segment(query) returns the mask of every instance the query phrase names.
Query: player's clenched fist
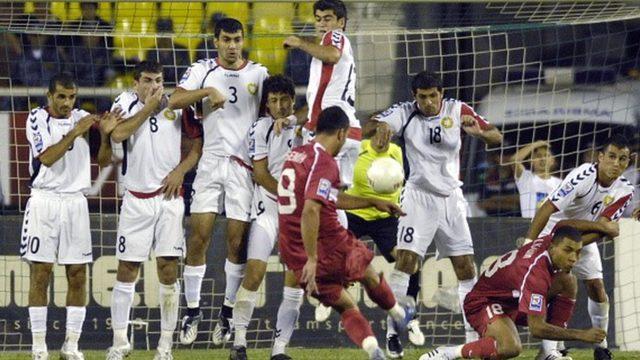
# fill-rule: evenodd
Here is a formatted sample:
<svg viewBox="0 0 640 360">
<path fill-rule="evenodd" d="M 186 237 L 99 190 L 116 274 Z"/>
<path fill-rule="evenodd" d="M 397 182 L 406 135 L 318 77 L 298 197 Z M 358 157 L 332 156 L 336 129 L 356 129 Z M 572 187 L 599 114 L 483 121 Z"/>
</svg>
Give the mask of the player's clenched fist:
<svg viewBox="0 0 640 360">
<path fill-rule="evenodd" d="M 599 343 L 603 341 L 606 337 L 606 335 L 607 335 L 605 331 L 599 328 L 591 328 L 583 331 L 581 338 L 582 341 L 590 343 Z"/>
<path fill-rule="evenodd" d="M 99 125 L 101 133 L 105 135 L 109 135 L 115 128 L 118 124 L 124 120 L 123 115 L 123 110 L 119 107 L 117 107 L 112 111 L 104 114 L 100 119 Z"/>
<path fill-rule="evenodd" d="M 72 131 L 74 137 L 80 136 L 84 134 L 90 129 L 93 124 L 99 120 L 99 116 L 91 114 L 93 115 L 88 115 L 79 120 L 78 122 Z"/>
<path fill-rule="evenodd" d="M 303 41 L 302 39 L 296 36 L 289 36 L 284 40 L 283 44 L 284 48 L 299 48 L 301 45 Z"/>
<path fill-rule="evenodd" d="M 390 126 L 386 123 L 379 123 L 376 129 L 376 133 L 374 135 L 371 140 L 371 146 L 378 152 L 383 152 L 387 150 L 391 139 L 392 133 Z"/>
<path fill-rule="evenodd" d="M 154 89 L 151 90 L 149 95 L 147 99 L 147 103 L 154 109 L 158 109 L 158 108 L 161 104 L 163 102 L 164 90 L 163 86 L 159 86 Z"/>
<path fill-rule="evenodd" d="M 224 107 L 224 103 L 226 102 L 227 98 L 219 91 L 215 88 L 209 88 L 209 93 L 207 97 L 210 103 L 211 109 L 216 110 Z"/>
</svg>

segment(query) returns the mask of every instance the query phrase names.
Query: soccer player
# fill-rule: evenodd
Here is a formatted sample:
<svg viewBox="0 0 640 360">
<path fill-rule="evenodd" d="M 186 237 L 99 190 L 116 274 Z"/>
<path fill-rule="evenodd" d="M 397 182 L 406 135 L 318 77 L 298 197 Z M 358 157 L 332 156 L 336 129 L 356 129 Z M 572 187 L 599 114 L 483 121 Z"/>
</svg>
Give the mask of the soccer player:
<svg viewBox="0 0 640 360">
<path fill-rule="evenodd" d="M 298 140 L 294 125 L 284 129 L 279 136 L 273 130 L 275 119 L 293 116 L 293 108 L 295 96 L 295 87 L 292 80 L 283 76 L 277 75 L 265 80 L 263 84 L 263 101 L 268 113 L 256 121 L 249 132 L 248 139 L 249 154 L 252 160 L 253 174 L 256 184 L 253 200 L 254 219 L 249 233 L 246 272 L 236 296 L 236 302 L 233 312 L 233 323 L 235 328 L 234 345 L 231 351 L 230 359 L 246 359 L 246 332 L 254 310 L 258 289 L 266 273 L 267 261 L 277 240 L 278 234 L 277 184 L 286 156 Z M 285 354 L 285 348 L 291 338 L 303 299 L 303 291 L 298 285 L 292 272 L 286 270 L 283 299 L 278 312 L 276 328 L 276 337 L 272 353 L 272 360 L 292 359 Z"/>
<path fill-rule="evenodd" d="M 526 145 L 519 149 L 512 157 L 514 164 L 514 175 L 520 198 L 520 206 L 522 217 L 529 218 L 533 218 L 538 207 L 542 205 L 549 194 L 559 186 L 563 180 L 550 174 L 556 164 L 548 141 L 537 141 Z M 531 168 L 527 169 L 522 163 L 529 157 L 531 158 Z"/>
<path fill-rule="evenodd" d="M 458 292 L 461 305 L 476 280 L 476 270 L 473 258 L 474 253 L 472 239 L 466 219 L 466 204 L 460 187 L 462 183 L 459 179 L 459 165 L 462 131 L 469 135 L 479 138 L 491 146 L 500 145 L 502 138 L 501 133 L 461 100 L 443 99 L 443 89 L 441 79 L 433 73 L 424 71 L 417 74 L 412 81 L 413 101 L 396 104 L 374 118 L 378 123 L 376 135 L 388 140 L 390 131 L 404 140 L 405 154 L 409 167 L 409 172 L 401 200 L 402 209 L 409 215 L 400 218 L 398 227 L 396 264 L 389 280 L 396 296 L 406 294 L 410 275 L 419 270 L 419 261 L 423 259 L 431 242 L 435 241 L 438 258 L 449 257 L 458 280 Z M 478 337 L 465 320 L 466 337 L 468 342 Z"/>
<path fill-rule="evenodd" d="M 340 178 L 338 166 L 334 158 L 346 140 L 349 129 L 349 118 L 339 107 L 329 107 L 319 114 L 315 140 L 308 144 L 292 150 L 286 158 L 278 184 L 279 242 L 281 258 L 289 270 L 294 272 L 298 283 L 311 295 L 340 313 L 345 332 L 356 345 L 363 348 L 371 359 L 384 359 L 384 353 L 379 347 L 369 323 L 360 312 L 355 302 L 346 290 L 348 284 L 357 281 L 363 285 L 370 298 L 383 309 L 388 312 L 400 327 L 405 327 L 416 311 L 409 303 L 399 305 L 384 278 L 370 265 L 374 254 L 338 221 L 337 208 L 348 209 L 363 208 L 372 206 L 395 215 L 402 215 L 400 208 L 394 203 L 374 198 L 357 197 L 340 192 Z"/>
<path fill-rule="evenodd" d="M 227 220 L 226 236 L 228 253 L 224 268 L 226 277 L 225 297 L 213 335 L 214 344 L 219 345 L 230 339 L 232 314 L 236 294 L 244 274 L 246 251 L 245 233 L 249 227 L 251 212 L 251 202 L 254 188 L 245 141 L 249 128 L 258 117 L 263 82 L 268 76 L 267 68 L 243 58 L 244 32 L 241 22 L 231 18 L 224 18 L 217 23 L 214 33 L 214 41 L 219 53 L 217 59 L 200 60 L 188 69 L 170 99 L 170 108 L 183 108 L 191 104 L 202 101 L 204 110 L 204 140 L 203 153 L 198 165 L 196 177 L 193 184 L 193 201 L 191 205 L 191 233 L 188 240 L 184 280 L 187 313 L 182 322 L 180 339 L 183 344 L 190 344 L 196 339 L 198 326 L 202 318 L 199 306 L 201 287 L 206 268 L 206 254 L 213 233 L 216 216 L 225 212 Z"/>
<path fill-rule="evenodd" d="M 343 2 L 339 0 L 319 0 L 314 3 L 315 29 L 321 37 L 320 43 L 307 41 L 296 36 L 290 36 L 283 42 L 286 48 L 300 49 L 312 56 L 309 80 L 306 97 L 308 109 L 307 117 L 301 117 L 299 124 L 304 124 L 303 134 L 305 143 L 313 136 L 321 110 L 331 106 L 338 106 L 349 116 L 350 126 L 347 141 L 337 157 L 343 184 L 347 186 L 351 185 L 354 165 L 358 155 L 362 133 L 360 123 L 355 114 L 355 107 L 356 71 L 353 51 L 349 40 L 344 33 L 347 21 L 347 11 Z M 290 125 L 292 121 L 282 118 L 283 126 Z"/>
<path fill-rule="evenodd" d="M 68 74 L 57 74 L 50 80 L 47 95 L 48 107 L 31 110 L 26 125 L 26 135 L 30 148 L 29 170 L 31 177 L 31 194 L 25 210 L 20 251 L 21 257 L 30 263 L 29 316 L 33 341 L 32 358 L 42 360 L 49 358 L 46 344 L 48 291 L 53 265 L 57 263 L 65 266 L 68 284 L 66 300 L 66 337 L 60 353 L 62 359 L 81 360 L 85 357 L 77 348 L 86 314 L 86 264 L 92 262 L 92 247 L 88 206 L 84 193 L 91 187 L 90 155 L 87 131 L 99 121 L 101 141 L 98 157 L 101 168 L 110 163 L 112 153 L 109 135 L 118 122 L 122 120 L 118 112 L 111 113 L 101 118 L 74 107 L 78 87 Z"/>
<path fill-rule="evenodd" d="M 168 108 L 163 86 L 163 66 L 155 61 L 143 61 L 136 66 L 134 73 L 134 89 L 118 95 L 111 109 L 121 109 L 126 118 L 111 134 L 112 141 L 122 144 L 123 150 L 122 173 L 125 192 L 120 214 L 115 248 L 118 261 L 117 279 L 112 292 L 111 312 L 113 332 L 113 345 L 108 351 L 107 360 L 120 360 L 127 356 L 132 348 L 127 336 L 128 322 L 135 292 L 135 285 L 141 263 L 148 259 L 152 250 L 156 257 L 159 286 L 158 290 L 160 306 L 161 332 L 155 360 L 172 360 L 173 333 L 177 323 L 180 288 L 177 281 L 178 261 L 184 254 L 184 232 L 183 228 L 184 204 L 182 197 L 182 184 L 185 173 L 195 166 L 200 155 L 202 130 L 189 113 Z M 181 161 L 181 137 L 183 132 L 195 142 L 186 157 Z"/>
<path fill-rule="evenodd" d="M 556 190 L 552 192 L 535 214 L 526 237 L 532 239 L 549 234 L 559 220 L 566 219 L 579 219 L 597 222 L 609 222 L 618 220 L 630 202 L 634 191 L 633 185 L 621 175 L 629 164 L 632 155 L 629 144 L 623 136 L 614 135 L 605 142 L 598 154 L 597 163 L 585 163 L 571 171 Z M 583 280 L 588 294 L 588 310 L 593 326 L 607 331 L 609 321 L 609 304 L 603 281 L 602 263 L 597 245 L 593 242 L 584 248 L 580 259 L 574 268 L 574 273 L 578 279 Z M 564 358 L 556 349 L 557 344 L 553 341 L 543 341 L 542 348 L 536 359 L 554 360 Z M 599 360 L 611 359 L 606 338 L 594 348 L 594 359 Z"/>
<path fill-rule="evenodd" d="M 379 137 L 370 138 L 375 132 L 375 124 L 367 123 L 363 128 L 365 138 L 362 142 L 360 152 L 354 168 L 353 186 L 345 192 L 350 195 L 366 197 L 373 197 L 393 202 L 398 205 L 401 191 L 401 187 L 393 194 L 379 194 L 372 189 L 367 178 L 367 171 L 375 160 L 386 157 L 392 158 L 401 165 L 403 164 L 403 157 L 401 148 L 397 145 Z M 398 218 L 370 206 L 369 208 L 348 210 L 346 214 L 348 222 L 348 228 L 358 239 L 367 236 L 371 237 L 386 260 L 391 263 L 395 262 L 395 253 Z M 397 332 L 394 327 L 387 327 L 387 355 L 392 358 L 403 357 L 403 352 Z M 409 321 L 408 328 L 409 339 L 415 346 L 422 346 L 425 340 L 417 319 Z M 420 271 L 411 275 L 407 295 L 413 297 L 416 301 L 420 287 Z"/>
<path fill-rule="evenodd" d="M 516 325 L 528 326 L 530 332 L 534 337 L 560 340 L 574 340 L 592 343 L 601 342 L 606 336 L 606 332 L 600 328 L 580 329 L 566 329 L 567 324 L 573 312 L 577 290 L 576 278 L 569 273 L 578 260 L 584 245 L 598 238 L 584 236 L 574 227 L 561 225 L 551 234 L 501 256 L 483 272 L 479 280 L 464 302 L 464 311 L 468 320 L 481 336 L 479 340 L 458 346 L 440 347 L 420 357 L 420 360 L 450 360 L 462 358 L 482 358 L 503 359 L 516 357 L 523 351 Z M 607 234 L 618 232 L 617 227 L 600 224 L 598 228 L 587 229 Z"/>
</svg>

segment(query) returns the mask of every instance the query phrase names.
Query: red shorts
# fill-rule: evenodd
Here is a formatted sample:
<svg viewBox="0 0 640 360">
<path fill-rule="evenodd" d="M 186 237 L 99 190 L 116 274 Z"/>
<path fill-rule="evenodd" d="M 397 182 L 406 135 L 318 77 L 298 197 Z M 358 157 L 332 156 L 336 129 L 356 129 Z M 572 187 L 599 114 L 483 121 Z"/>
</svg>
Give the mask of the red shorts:
<svg viewBox="0 0 640 360">
<path fill-rule="evenodd" d="M 478 333 L 483 338 L 487 328 L 491 323 L 497 319 L 506 317 L 515 320 L 515 319 L 519 311 L 513 309 L 511 305 L 506 304 L 483 297 L 479 297 L 467 296 L 464 303 L 464 310 L 467 321 Z"/>
<path fill-rule="evenodd" d="M 342 290 L 352 283 L 364 278 L 365 273 L 374 256 L 373 252 L 366 247 L 363 243 L 354 237 L 350 237 L 350 240 L 343 243 L 332 252 L 319 256 L 316 274 L 316 280 L 318 292 L 311 295 L 327 306 L 331 306 L 336 303 L 340 297 Z M 306 284 L 301 282 L 302 269 L 294 270 L 297 280 L 301 287 L 305 288 Z"/>
</svg>

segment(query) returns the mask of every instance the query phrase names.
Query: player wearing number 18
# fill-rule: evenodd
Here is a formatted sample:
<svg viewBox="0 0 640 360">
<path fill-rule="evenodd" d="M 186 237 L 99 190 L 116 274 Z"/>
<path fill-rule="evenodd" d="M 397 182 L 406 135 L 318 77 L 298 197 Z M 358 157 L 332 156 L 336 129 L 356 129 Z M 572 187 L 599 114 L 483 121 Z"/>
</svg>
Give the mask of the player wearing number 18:
<svg viewBox="0 0 640 360">
<path fill-rule="evenodd" d="M 459 179 L 461 138 L 462 130 L 468 134 L 479 138 L 491 146 L 500 145 L 502 138 L 501 133 L 461 100 L 443 99 L 442 82 L 436 74 L 425 71 L 416 75 L 412 82 L 413 101 L 394 105 L 371 120 L 378 122 L 377 131 L 372 141 L 389 141 L 389 132 L 399 136 L 405 143 L 404 152 L 408 166 L 408 177 L 401 199 L 401 205 L 407 216 L 400 218 L 398 228 L 396 266 L 390 277 L 390 282 L 397 297 L 406 294 L 410 275 L 417 271 L 419 262 L 425 255 L 428 247 L 434 240 L 440 258 L 448 257 L 451 261 L 459 283 L 458 288 L 459 297 L 461 302 L 475 283 L 475 266 L 473 258 L 474 253 L 471 235 L 466 219 L 466 209 Z M 468 342 L 477 336 L 465 322 Z"/>
</svg>

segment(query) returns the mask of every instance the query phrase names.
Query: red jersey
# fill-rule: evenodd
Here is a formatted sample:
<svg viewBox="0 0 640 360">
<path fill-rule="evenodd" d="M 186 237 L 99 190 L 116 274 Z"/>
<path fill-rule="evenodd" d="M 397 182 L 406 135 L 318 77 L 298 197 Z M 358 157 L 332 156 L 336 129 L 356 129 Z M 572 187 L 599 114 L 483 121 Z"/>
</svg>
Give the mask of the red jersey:
<svg viewBox="0 0 640 360">
<path fill-rule="evenodd" d="M 552 234 L 503 255 L 483 272 L 473 289 L 467 296 L 465 300 L 465 311 L 480 300 L 498 303 L 502 305 L 504 312 L 515 320 L 518 315 L 534 314 L 546 316 L 547 304 L 547 294 L 555 272 L 548 250 L 552 240 Z"/>
<path fill-rule="evenodd" d="M 328 258 L 325 254 L 330 253 L 338 249 L 354 236 L 340 224 L 336 210 L 336 205 L 340 184 L 339 169 L 333 157 L 318 143 L 313 142 L 296 148 L 287 155 L 278 184 L 279 240 L 280 257 L 290 270 L 297 270 L 302 269 L 307 260 L 301 233 L 301 217 L 305 201 L 311 199 L 318 201 L 322 204 L 318 234 L 317 252 L 319 263 Z"/>
</svg>

